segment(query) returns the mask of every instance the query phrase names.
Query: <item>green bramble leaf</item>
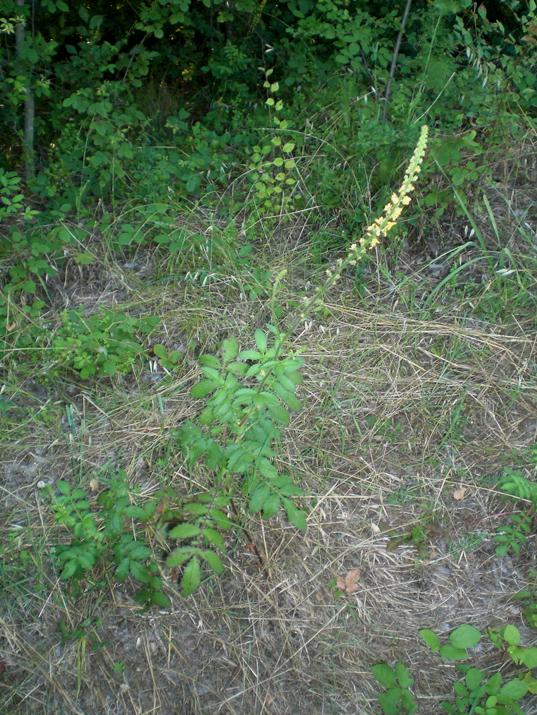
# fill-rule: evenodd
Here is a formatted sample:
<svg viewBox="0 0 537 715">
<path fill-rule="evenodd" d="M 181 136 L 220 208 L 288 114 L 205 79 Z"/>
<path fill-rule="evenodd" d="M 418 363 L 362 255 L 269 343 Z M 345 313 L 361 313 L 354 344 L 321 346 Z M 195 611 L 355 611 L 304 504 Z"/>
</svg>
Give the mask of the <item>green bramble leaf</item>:
<svg viewBox="0 0 537 715">
<path fill-rule="evenodd" d="M 171 607 L 172 603 L 170 598 L 162 591 L 154 591 L 151 595 L 151 600 L 152 604 L 161 608 L 167 608 Z"/>
<path fill-rule="evenodd" d="M 528 691 L 528 685 L 521 680 L 516 678 L 509 681 L 502 686 L 500 690 L 500 695 L 511 699 L 517 701 L 524 697 Z"/>
<path fill-rule="evenodd" d="M 446 644 L 440 648 L 439 652 L 442 658 L 446 660 L 464 660 L 468 655 L 466 649 L 458 648 L 450 644 Z"/>
<path fill-rule="evenodd" d="M 260 329 L 256 329 L 255 334 L 255 339 L 256 345 L 260 353 L 265 353 L 267 349 L 267 338 L 264 332 Z"/>
<path fill-rule="evenodd" d="M 449 639 L 452 645 L 457 649 L 466 649 L 474 647 L 481 641 L 481 632 L 476 628 L 468 624 L 463 624 L 457 628 L 450 634 Z"/>
<path fill-rule="evenodd" d="M 200 556 L 206 561 L 213 571 L 219 575 L 223 573 L 224 569 L 224 565 L 218 555 L 214 551 L 210 550 L 205 550 L 200 552 Z"/>
<path fill-rule="evenodd" d="M 170 568 L 179 567 L 192 557 L 192 556 L 196 551 L 196 549 L 187 547 L 183 547 L 173 550 L 166 560 L 166 565 Z"/>
<path fill-rule="evenodd" d="M 438 653 L 440 650 L 441 644 L 439 639 L 436 633 L 429 629 L 423 629 L 419 631 L 419 634 L 426 644 L 433 652 Z"/>
<path fill-rule="evenodd" d="M 201 582 L 201 570 L 199 558 L 197 556 L 193 556 L 185 568 L 183 574 L 181 581 L 182 594 L 184 597 L 188 597 L 197 590 Z"/>
<path fill-rule="evenodd" d="M 191 392 L 191 396 L 196 399 L 202 398 L 213 392 L 217 389 L 218 385 L 210 379 L 205 379 L 207 380 L 202 380 L 192 387 Z"/>
<path fill-rule="evenodd" d="M 230 338 L 224 340 L 222 344 L 222 352 L 224 363 L 227 363 L 233 360 L 238 355 L 239 351 L 239 346 L 238 341 L 234 338 Z"/>
<path fill-rule="evenodd" d="M 307 521 L 305 512 L 299 509 L 288 499 L 284 499 L 283 502 L 285 509 L 287 517 L 290 523 L 298 529 L 304 532 L 307 528 Z"/>
<path fill-rule="evenodd" d="M 511 625 L 507 625 L 502 632 L 502 636 L 507 643 L 511 646 L 519 646 L 521 638 L 519 630 L 515 626 Z"/>
<path fill-rule="evenodd" d="M 195 537 L 200 534 L 201 530 L 198 526 L 191 524 L 187 523 L 183 523 L 176 526 L 170 530 L 169 535 L 172 538 L 182 539 Z"/>
<path fill-rule="evenodd" d="M 262 510 L 270 494 L 269 488 L 265 485 L 261 485 L 255 489 L 250 499 L 249 504 L 249 509 L 251 513 L 256 513 Z"/>
<path fill-rule="evenodd" d="M 477 689 L 481 685 L 484 675 L 483 671 L 477 668 L 470 668 L 466 673 L 465 677 L 465 681 L 468 689 L 472 691 Z"/>
<path fill-rule="evenodd" d="M 387 663 L 380 663 L 372 666 L 371 671 L 378 683 L 387 689 L 396 686 L 397 682 L 396 676 L 394 671 Z"/>
</svg>

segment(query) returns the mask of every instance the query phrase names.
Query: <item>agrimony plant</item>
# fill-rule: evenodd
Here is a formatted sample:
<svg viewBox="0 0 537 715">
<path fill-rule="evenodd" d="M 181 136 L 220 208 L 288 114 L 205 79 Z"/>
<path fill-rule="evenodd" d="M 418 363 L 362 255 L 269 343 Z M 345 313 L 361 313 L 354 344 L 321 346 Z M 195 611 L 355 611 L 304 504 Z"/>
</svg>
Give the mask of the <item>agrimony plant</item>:
<svg viewBox="0 0 537 715">
<path fill-rule="evenodd" d="M 201 565 L 204 560 L 217 574 L 224 568 L 216 552 L 225 550 L 225 539 L 221 532 L 237 524 L 229 518 L 229 510 L 236 516 L 246 511 L 270 519 L 283 507 L 290 523 L 298 529 L 306 529 L 306 513 L 294 503 L 303 493 L 288 473 L 278 468 L 277 457 L 283 431 L 290 421 L 290 411 L 301 409 L 295 392 L 302 379 L 303 360 L 293 351 L 285 353 L 287 339 L 299 325 L 321 307 L 325 295 L 337 282 L 346 268 L 356 264 L 394 228 L 403 210 L 410 202 L 421 167 L 427 142 L 427 127 L 423 127 L 420 137 L 399 190 L 391 196 L 381 215 L 366 229 L 361 239 L 351 245 L 347 254 L 328 269 L 325 281 L 309 296 L 305 297 L 299 309 L 288 317 L 286 329 L 282 331 L 273 325 L 255 331 L 255 347 L 241 351 L 238 341 L 232 337 L 224 340 L 219 355 L 205 355 L 200 358 L 202 378 L 192 389 L 192 396 L 206 402 L 197 419 L 186 422 L 177 432 L 177 439 L 190 467 L 201 465 L 210 478 L 208 492 L 184 508 L 181 516 L 184 521 L 169 533 L 181 542 L 168 557 L 167 566 L 182 568 L 182 586 L 184 595 L 192 593 L 201 582 Z"/>
<path fill-rule="evenodd" d="M 96 502 L 92 503 L 86 491 L 79 487 L 73 488 L 65 481 L 58 481 L 56 493 L 52 494 L 52 507 L 56 523 L 64 527 L 71 537 L 69 542 L 56 545 L 54 549 L 54 557 L 60 571 L 60 579 L 69 582 L 76 582 L 91 575 L 100 569 L 105 570 L 112 563 L 114 567 L 114 576 L 117 581 L 124 581 L 130 577 L 140 586 L 134 598 L 141 605 L 166 607 L 171 604 L 163 589 L 163 583 L 154 553 L 146 540 L 143 525 L 152 519 L 159 503 L 158 497 L 150 499 L 142 506 L 134 503 L 129 492 L 127 476 L 124 471 L 118 471 L 108 479 Z"/>
<path fill-rule="evenodd" d="M 295 148 L 295 142 L 284 135 L 289 126 L 288 120 L 279 118 L 284 106 L 282 100 L 278 97 L 279 83 L 271 80 L 273 69 L 266 69 L 263 86 L 267 91 L 268 96 L 266 102 L 272 122 L 276 131 L 269 141 L 253 146 L 250 162 L 251 175 L 257 204 L 259 209 L 264 213 L 277 215 L 290 209 L 292 201 L 292 189 L 298 181 L 295 177 L 296 164 L 292 154 Z"/>
</svg>

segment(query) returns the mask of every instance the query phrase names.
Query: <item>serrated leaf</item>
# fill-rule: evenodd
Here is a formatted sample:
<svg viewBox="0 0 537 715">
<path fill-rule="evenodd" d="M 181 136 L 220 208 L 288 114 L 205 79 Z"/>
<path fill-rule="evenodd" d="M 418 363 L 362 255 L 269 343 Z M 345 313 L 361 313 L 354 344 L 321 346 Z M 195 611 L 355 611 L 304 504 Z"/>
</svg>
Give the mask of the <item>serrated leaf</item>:
<svg viewBox="0 0 537 715">
<path fill-rule="evenodd" d="M 211 568 L 215 573 L 219 574 L 223 573 L 224 569 L 224 565 L 218 555 L 214 551 L 210 550 L 206 550 L 201 552 L 200 551 L 200 556 L 208 563 Z"/>
<path fill-rule="evenodd" d="M 239 351 L 239 346 L 238 341 L 234 338 L 228 338 L 223 341 L 222 346 L 222 352 L 224 363 L 230 362 L 232 360 L 238 355 Z"/>
<path fill-rule="evenodd" d="M 270 494 L 269 488 L 265 485 L 261 485 L 254 490 L 250 499 L 249 504 L 249 509 L 252 513 L 256 513 L 260 511 L 263 507 Z"/>
<path fill-rule="evenodd" d="M 147 568 L 136 561 L 130 561 L 130 572 L 133 577 L 138 581 L 144 584 L 150 582 L 150 575 Z"/>
<path fill-rule="evenodd" d="M 265 353 L 267 349 L 267 336 L 260 328 L 256 329 L 254 334 L 256 345 L 260 353 Z"/>
<path fill-rule="evenodd" d="M 419 631 L 419 634 L 428 647 L 434 652 L 438 653 L 440 650 L 441 644 L 439 639 L 436 633 L 429 629 L 423 629 Z"/>
<path fill-rule="evenodd" d="M 224 513 L 217 509 L 211 509 L 209 514 L 217 526 L 222 529 L 226 530 L 231 528 L 235 525 L 233 521 L 227 517 Z"/>
<path fill-rule="evenodd" d="M 119 581 L 124 581 L 128 577 L 129 571 L 129 558 L 123 558 L 120 562 L 116 569 L 115 573 L 116 577 Z"/>
<path fill-rule="evenodd" d="M 191 396 L 196 399 L 202 398 L 213 392 L 217 389 L 218 385 L 213 381 L 208 379 L 206 380 L 202 380 L 191 388 Z"/>
<path fill-rule="evenodd" d="M 526 683 L 519 679 L 516 678 L 509 681 L 502 686 L 499 693 L 501 696 L 510 698 L 515 701 L 520 700 L 528 691 L 528 687 Z"/>
<path fill-rule="evenodd" d="M 223 550 L 225 549 L 225 542 L 223 536 L 217 531 L 209 527 L 205 527 L 202 531 L 203 538 L 217 548 Z"/>
<path fill-rule="evenodd" d="M 537 668 L 537 647 L 528 647 L 523 649 L 523 652 L 520 657 L 521 662 L 529 669 Z"/>
<path fill-rule="evenodd" d="M 256 467 L 260 474 L 267 479 L 274 479 L 279 476 L 278 472 L 276 468 L 268 459 L 264 458 L 256 459 Z"/>
<path fill-rule="evenodd" d="M 446 644 L 440 648 L 439 652 L 442 658 L 449 660 L 462 660 L 467 657 L 467 653 L 465 649 L 458 648 L 450 644 Z"/>
<path fill-rule="evenodd" d="M 301 531 L 305 531 L 307 528 L 307 521 L 305 512 L 299 509 L 289 500 L 285 499 L 283 502 L 288 520 L 291 524 Z"/>
<path fill-rule="evenodd" d="M 397 678 L 399 685 L 403 688 L 409 688 L 413 685 L 413 680 L 407 667 L 401 662 L 397 662 L 395 668 Z"/>
<path fill-rule="evenodd" d="M 189 538 L 199 535 L 201 530 L 198 526 L 191 524 L 187 523 L 183 523 L 176 526 L 170 530 L 169 535 L 172 538 L 182 539 Z"/>
<path fill-rule="evenodd" d="M 275 494 L 270 494 L 267 498 L 264 503 L 262 512 L 264 518 L 268 519 L 275 515 L 279 511 L 280 505 L 280 499 L 279 495 Z"/>
<path fill-rule="evenodd" d="M 182 594 L 186 598 L 197 590 L 201 582 L 201 570 L 199 558 L 197 556 L 193 556 L 185 568 L 183 574 L 181 581 Z"/>
<path fill-rule="evenodd" d="M 85 266 L 94 263 L 95 257 L 91 254 L 86 252 L 82 252 L 75 255 L 75 262 L 79 265 Z"/>
<path fill-rule="evenodd" d="M 201 371 L 205 376 L 207 378 L 217 384 L 221 384 L 221 377 L 219 372 L 217 368 L 206 366 L 202 366 Z"/>
<path fill-rule="evenodd" d="M 394 671 L 388 664 L 384 663 L 379 663 L 372 666 L 371 671 L 378 683 L 387 689 L 395 686 L 397 681 L 396 676 Z"/>
<path fill-rule="evenodd" d="M 166 565 L 170 568 L 172 568 L 180 566 L 188 560 L 196 550 L 192 548 L 182 547 L 177 549 L 176 549 L 167 557 L 166 561 Z"/>
<path fill-rule="evenodd" d="M 385 715 L 401 715 L 400 700 L 401 699 L 400 688 L 394 687 L 379 695 L 378 697 L 379 703 Z"/>
<path fill-rule="evenodd" d="M 502 636 L 507 643 L 512 646 L 516 646 L 520 644 L 521 639 L 519 629 L 510 624 L 503 629 Z"/>
<path fill-rule="evenodd" d="M 481 632 L 476 628 L 468 624 L 463 624 L 457 628 L 450 634 L 449 639 L 451 643 L 455 648 L 462 649 L 466 649 L 474 647 L 481 641 Z"/>
<path fill-rule="evenodd" d="M 209 507 L 203 504 L 196 502 L 190 502 L 192 503 L 185 504 L 182 508 L 184 512 L 195 515 L 200 516 L 206 514 L 209 508 Z"/>
<path fill-rule="evenodd" d="M 135 546 L 129 552 L 129 558 L 139 561 L 143 559 L 146 559 L 150 557 L 152 553 L 150 548 L 143 544 L 139 544 L 135 543 Z"/>
<path fill-rule="evenodd" d="M 69 560 L 65 565 L 61 573 L 60 578 L 62 580 L 67 580 L 73 577 L 77 571 L 78 565 L 75 560 Z"/>
<path fill-rule="evenodd" d="M 470 668 L 466 673 L 465 677 L 465 681 L 468 689 L 472 691 L 477 689 L 481 685 L 484 675 L 483 671 L 477 668 Z"/>
<path fill-rule="evenodd" d="M 171 607 L 171 600 L 164 592 L 160 591 L 154 591 L 151 595 L 151 600 L 152 604 L 161 608 L 167 608 Z"/>
<path fill-rule="evenodd" d="M 217 370 L 221 369 L 221 364 L 217 357 L 210 354 L 206 354 L 199 357 L 198 361 L 201 366 L 211 367 Z"/>
<path fill-rule="evenodd" d="M 238 358 L 242 360 L 255 361 L 259 360 L 262 356 L 260 352 L 253 350 L 247 350 L 239 352 Z"/>
</svg>

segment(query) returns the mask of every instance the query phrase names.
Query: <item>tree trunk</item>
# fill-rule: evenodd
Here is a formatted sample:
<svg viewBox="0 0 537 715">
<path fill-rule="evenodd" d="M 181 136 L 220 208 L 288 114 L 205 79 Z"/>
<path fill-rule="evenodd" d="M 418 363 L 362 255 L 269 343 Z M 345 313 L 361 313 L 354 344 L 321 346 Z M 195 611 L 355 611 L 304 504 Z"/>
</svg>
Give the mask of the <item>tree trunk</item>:
<svg viewBox="0 0 537 715">
<path fill-rule="evenodd" d="M 16 35 L 15 33 L 17 62 L 25 78 L 24 128 L 23 139 L 23 154 L 25 177 L 27 183 L 33 179 L 35 174 L 34 136 L 35 130 L 35 104 L 32 86 L 32 75 L 31 70 L 24 67 L 23 54 L 26 32 L 24 20 L 16 26 Z M 21 10 L 24 8 L 25 0 L 16 0 L 16 4 Z"/>
</svg>

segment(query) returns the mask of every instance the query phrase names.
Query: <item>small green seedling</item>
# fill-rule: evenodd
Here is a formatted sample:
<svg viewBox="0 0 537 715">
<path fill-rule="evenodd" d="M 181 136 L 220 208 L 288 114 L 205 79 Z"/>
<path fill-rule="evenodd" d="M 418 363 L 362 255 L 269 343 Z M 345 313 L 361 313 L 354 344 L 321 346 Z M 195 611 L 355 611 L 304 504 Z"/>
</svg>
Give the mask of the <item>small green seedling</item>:
<svg viewBox="0 0 537 715">
<path fill-rule="evenodd" d="M 371 672 L 380 685 L 386 689 L 384 693 L 379 694 L 378 698 L 382 711 L 386 715 L 411 715 L 417 711 L 417 703 L 411 689 L 413 681 L 407 667 L 398 661 L 393 667 L 386 663 L 378 663 L 372 667 Z"/>
<path fill-rule="evenodd" d="M 499 672 L 491 676 L 482 669 L 459 663 L 456 668 L 464 675 L 463 679 L 454 685 L 454 702 L 443 702 L 442 707 L 448 715 L 506 715 L 524 715 L 519 702 L 528 692 L 532 692 L 534 678 L 530 674 L 522 672 L 519 676 L 505 680 Z M 429 629 L 420 630 L 420 635 L 429 648 L 447 661 L 461 661 L 470 657 L 469 650 L 475 647 L 481 642 L 483 635 L 476 627 L 464 623 L 449 634 L 447 643 L 442 644 L 436 633 Z M 489 639 L 499 648 L 505 647 L 508 652 L 514 648 L 512 660 L 521 664 L 524 658 L 527 662 L 532 662 L 532 654 L 526 652 L 532 650 L 519 647 L 520 634 L 514 626 L 506 626 L 501 632 L 489 632 Z"/>
</svg>

